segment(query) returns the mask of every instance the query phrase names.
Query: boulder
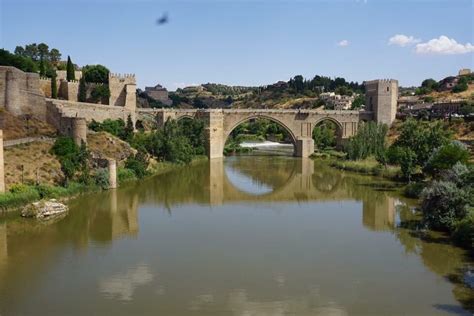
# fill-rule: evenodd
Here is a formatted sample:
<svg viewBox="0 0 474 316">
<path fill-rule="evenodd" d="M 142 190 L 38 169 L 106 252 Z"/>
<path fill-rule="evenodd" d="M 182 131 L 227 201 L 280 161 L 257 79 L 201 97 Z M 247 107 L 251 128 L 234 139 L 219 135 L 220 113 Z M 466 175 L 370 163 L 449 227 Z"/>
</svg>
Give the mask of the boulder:
<svg viewBox="0 0 474 316">
<path fill-rule="evenodd" d="M 56 217 L 64 214 L 68 211 L 68 207 L 54 199 L 51 199 L 47 201 L 43 201 L 35 202 L 31 204 L 24 208 L 21 214 L 24 217 L 33 217 L 39 219 L 47 219 Z"/>
</svg>

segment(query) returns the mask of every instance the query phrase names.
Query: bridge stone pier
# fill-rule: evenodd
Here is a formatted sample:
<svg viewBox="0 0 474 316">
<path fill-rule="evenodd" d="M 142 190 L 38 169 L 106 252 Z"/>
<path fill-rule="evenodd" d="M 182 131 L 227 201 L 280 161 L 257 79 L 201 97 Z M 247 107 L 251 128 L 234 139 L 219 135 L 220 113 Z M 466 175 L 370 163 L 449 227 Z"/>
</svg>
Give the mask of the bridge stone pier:
<svg viewBox="0 0 474 316">
<path fill-rule="evenodd" d="M 186 118 L 203 120 L 206 126 L 207 142 L 207 153 L 209 158 L 219 158 L 223 157 L 223 150 L 227 139 L 233 130 L 239 125 L 252 119 L 260 118 L 264 118 L 277 123 L 287 131 L 290 136 L 295 148 L 294 156 L 301 157 L 309 157 L 314 151 L 314 143 L 312 137 L 312 133 L 315 126 L 326 120 L 332 121 L 337 126 L 338 145 L 342 145 L 344 141 L 355 134 L 361 121 L 366 121 L 373 120 L 373 112 L 355 111 L 308 110 L 277 110 L 255 109 L 212 109 L 208 110 L 186 109 L 162 109 L 154 110 L 145 109 L 139 110 L 139 115 L 155 115 L 158 126 L 162 126 L 168 119 L 173 119 L 178 120 Z"/>
</svg>

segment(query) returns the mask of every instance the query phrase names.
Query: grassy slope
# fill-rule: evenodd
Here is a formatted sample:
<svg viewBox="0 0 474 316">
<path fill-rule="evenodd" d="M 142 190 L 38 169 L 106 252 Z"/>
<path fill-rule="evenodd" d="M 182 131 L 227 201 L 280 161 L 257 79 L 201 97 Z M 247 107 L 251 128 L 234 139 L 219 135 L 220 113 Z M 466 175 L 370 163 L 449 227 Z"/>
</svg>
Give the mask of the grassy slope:
<svg viewBox="0 0 474 316">
<path fill-rule="evenodd" d="M 54 137 L 56 134 L 56 130 L 50 125 L 45 122 L 39 120 L 31 117 L 28 121 L 23 118 L 15 116 L 3 110 L 0 110 L 0 121 L 4 123 L 2 125 L 4 136 L 3 134 L 4 140 L 9 140 L 27 137 L 32 137 L 43 136 Z"/>
</svg>

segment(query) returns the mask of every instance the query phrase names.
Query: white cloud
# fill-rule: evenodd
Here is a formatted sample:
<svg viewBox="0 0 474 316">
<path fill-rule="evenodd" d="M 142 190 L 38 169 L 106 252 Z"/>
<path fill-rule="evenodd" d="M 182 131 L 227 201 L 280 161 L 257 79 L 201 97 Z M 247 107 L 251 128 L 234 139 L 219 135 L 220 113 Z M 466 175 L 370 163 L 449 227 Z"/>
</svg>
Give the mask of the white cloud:
<svg viewBox="0 0 474 316">
<path fill-rule="evenodd" d="M 133 268 L 129 269 L 123 274 L 121 273 L 99 281 L 100 292 L 104 293 L 107 297 L 126 301 L 130 301 L 135 291 L 138 287 L 146 284 L 150 282 L 154 279 L 154 275 L 150 272 L 148 266 L 139 264 Z"/>
<path fill-rule="evenodd" d="M 438 38 L 432 39 L 425 43 L 421 43 L 417 44 L 415 49 L 416 53 L 421 54 L 445 54 L 443 55 L 452 54 L 464 54 L 474 52 L 474 46 L 470 43 L 462 44 L 457 42 L 453 39 L 451 39 L 443 35 Z"/>
<path fill-rule="evenodd" d="M 401 34 L 396 34 L 390 38 L 388 44 L 391 45 L 395 45 L 403 47 L 413 44 L 418 43 L 422 40 L 418 39 L 417 39 L 412 36 L 409 36 Z"/>
<path fill-rule="evenodd" d="M 349 45 L 351 43 L 347 40 L 342 40 L 336 44 L 341 47 L 345 47 Z"/>
</svg>

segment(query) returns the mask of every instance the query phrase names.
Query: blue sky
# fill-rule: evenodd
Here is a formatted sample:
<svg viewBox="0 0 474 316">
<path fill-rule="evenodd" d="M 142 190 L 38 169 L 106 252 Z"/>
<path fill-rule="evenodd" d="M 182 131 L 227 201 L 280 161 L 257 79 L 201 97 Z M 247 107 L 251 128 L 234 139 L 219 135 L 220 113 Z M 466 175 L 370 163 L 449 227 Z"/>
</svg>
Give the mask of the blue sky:
<svg viewBox="0 0 474 316">
<path fill-rule="evenodd" d="M 426 0 L 404 1 L 366 0 L 340 1 L 200 0 L 174 1 L 129 0 L 0 0 L 0 47 L 13 51 L 16 45 L 44 42 L 59 49 L 65 58 L 68 54 L 79 65 L 100 63 L 105 65 L 113 72 L 136 74 L 139 87 L 161 83 L 171 90 L 184 85 L 214 82 L 236 85 L 261 85 L 288 79 L 298 73 L 310 79 L 317 74 L 334 77 L 341 76 L 348 80 L 359 81 L 381 78 L 396 78 L 405 86 L 418 84 L 424 79 L 430 77 L 437 79 L 454 74 L 462 67 L 474 68 L 473 56 L 474 0 Z M 169 16 L 169 23 L 159 26 L 154 21 L 166 11 Z"/>
</svg>

